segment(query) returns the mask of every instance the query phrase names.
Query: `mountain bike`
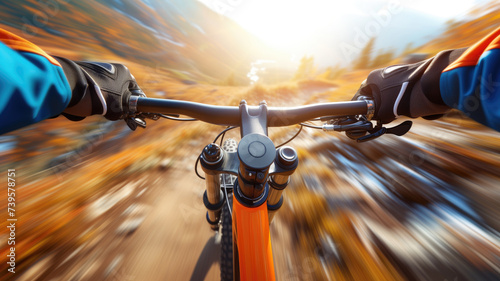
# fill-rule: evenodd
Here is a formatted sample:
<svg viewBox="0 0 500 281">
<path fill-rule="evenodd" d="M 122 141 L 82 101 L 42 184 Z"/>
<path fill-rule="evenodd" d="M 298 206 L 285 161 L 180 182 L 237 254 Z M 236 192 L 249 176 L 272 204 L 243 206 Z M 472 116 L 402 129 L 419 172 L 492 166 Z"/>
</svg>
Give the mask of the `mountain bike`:
<svg viewBox="0 0 500 281">
<path fill-rule="evenodd" d="M 402 135 L 410 129 L 412 123 L 408 120 L 393 128 L 386 128 L 377 122 L 375 126 L 371 121 L 374 111 L 374 102 L 368 99 L 348 102 L 336 102 L 306 105 L 294 107 L 268 107 L 264 100 L 257 106 L 250 106 L 243 99 L 238 106 L 219 106 L 185 101 L 148 98 L 141 94 L 131 96 L 129 105 L 130 117 L 125 120 L 133 131 L 139 126 L 146 128 L 145 118 L 156 120 L 164 118 L 180 121 L 193 121 L 197 120 L 228 127 L 217 136 L 213 142 L 204 147 L 195 164 L 196 174 L 205 180 L 206 188 L 203 198 L 207 210 L 206 219 L 212 229 L 221 233 L 221 280 L 276 280 L 275 275 L 269 226 L 275 214 L 283 204 L 282 194 L 299 162 L 296 150 L 286 144 L 298 135 L 304 126 L 327 131 L 346 132 L 347 136 L 359 142 L 371 140 L 386 133 Z M 291 126 L 297 124 L 301 125 L 299 131 L 288 141 L 277 147 L 268 136 L 268 128 L 273 127 Z M 241 138 L 238 145 L 234 139 L 223 141 L 226 132 L 239 127 Z M 197 169 L 199 163 L 206 176 L 201 176 Z M 321 126 L 313 125 L 311 121 L 323 122 Z M 181 114 L 192 118 L 180 118 Z"/>
</svg>

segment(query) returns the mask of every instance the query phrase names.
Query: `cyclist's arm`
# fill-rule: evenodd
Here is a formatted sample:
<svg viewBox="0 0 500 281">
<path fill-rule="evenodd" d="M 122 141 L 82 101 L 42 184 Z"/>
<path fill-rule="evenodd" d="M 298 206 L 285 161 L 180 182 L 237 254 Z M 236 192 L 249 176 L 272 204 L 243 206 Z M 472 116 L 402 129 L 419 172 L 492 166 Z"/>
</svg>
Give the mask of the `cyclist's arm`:
<svg viewBox="0 0 500 281">
<path fill-rule="evenodd" d="M 499 28 L 468 49 L 442 72 L 440 78 L 440 86 L 441 96 L 443 100 L 448 106 L 459 109 L 475 120 L 496 130 L 500 131 L 500 28 Z"/>
<path fill-rule="evenodd" d="M 367 96 L 375 101 L 375 113 L 373 118 L 385 124 L 391 122 L 400 116 L 417 117 L 424 117 L 432 119 L 440 117 L 451 108 L 457 108 L 475 120 L 496 130 L 500 131 L 500 28 L 499 28 L 473 46 L 466 48 L 442 51 L 432 58 L 416 63 L 391 66 L 385 68 L 372 71 L 363 83 L 353 99 L 362 99 Z"/>
<path fill-rule="evenodd" d="M 0 28 L 0 59 L 1 63 L 0 72 L 0 134 L 14 130 L 60 114 L 68 105 L 72 96 L 71 88 L 59 63 L 37 46 L 22 38 Z"/>
</svg>

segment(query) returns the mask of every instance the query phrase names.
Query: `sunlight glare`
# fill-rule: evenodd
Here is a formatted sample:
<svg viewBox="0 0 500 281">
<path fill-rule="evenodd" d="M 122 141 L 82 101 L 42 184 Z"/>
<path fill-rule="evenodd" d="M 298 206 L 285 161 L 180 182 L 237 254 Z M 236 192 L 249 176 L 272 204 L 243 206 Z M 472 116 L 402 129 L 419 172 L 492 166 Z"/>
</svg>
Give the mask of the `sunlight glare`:
<svg viewBox="0 0 500 281">
<path fill-rule="evenodd" d="M 290 1 L 284 0 L 253 0 L 251 1 L 243 1 L 227 15 L 248 30 L 262 39 L 271 46 L 280 49 L 298 49 L 309 44 L 315 39 L 319 39 L 328 34 L 335 34 L 351 27 L 354 23 L 372 19 L 371 15 L 391 4 L 395 3 L 402 6 L 404 10 L 408 11 L 412 10 L 422 14 L 426 14 L 437 19 L 447 20 L 458 16 L 462 16 L 475 5 L 476 0 L 465 0 L 461 1 L 447 0 L 440 1 L 430 0 L 374 0 L 370 1 L 364 0 L 345 1 L 329 0 Z"/>
<path fill-rule="evenodd" d="M 245 3 L 228 15 L 245 28 L 258 36 L 271 46 L 278 48 L 289 48 L 293 45 L 301 43 L 298 37 L 304 34 L 312 34 L 319 28 L 326 25 L 330 25 L 332 21 L 339 13 L 339 2 L 333 1 L 312 0 L 307 2 L 299 1 L 291 1 L 279 0 L 275 1 L 255 0 L 250 3 Z M 344 7 L 354 10 L 356 10 L 344 2 Z"/>
</svg>

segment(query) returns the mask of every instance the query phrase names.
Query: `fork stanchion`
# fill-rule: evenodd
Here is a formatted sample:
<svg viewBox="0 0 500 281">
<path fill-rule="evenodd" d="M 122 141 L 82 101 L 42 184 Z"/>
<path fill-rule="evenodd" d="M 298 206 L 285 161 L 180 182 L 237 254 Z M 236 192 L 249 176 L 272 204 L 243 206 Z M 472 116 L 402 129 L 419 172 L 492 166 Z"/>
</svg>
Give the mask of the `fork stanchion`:
<svg viewBox="0 0 500 281">
<path fill-rule="evenodd" d="M 200 162 L 205 175 L 206 190 L 203 197 L 204 204 L 207 209 L 207 220 L 213 230 L 218 230 L 221 211 L 225 199 L 220 187 L 220 179 L 219 174 L 215 172 L 217 168 L 221 166 L 224 160 L 223 157 L 224 153 L 218 145 L 213 143 L 206 146 L 200 156 Z"/>
<path fill-rule="evenodd" d="M 296 151 L 291 147 L 287 146 L 283 146 L 276 151 L 275 165 L 276 165 L 280 168 L 281 172 L 275 174 L 270 177 L 269 184 L 270 188 L 267 202 L 268 208 L 269 219 L 269 223 L 271 223 L 275 214 L 281 207 L 283 203 L 283 198 L 282 194 L 284 190 L 288 185 L 290 181 L 290 176 L 295 170 L 298 164 L 298 156 Z"/>
<path fill-rule="evenodd" d="M 281 207 L 283 203 L 283 198 L 282 194 L 284 190 L 287 186 L 289 182 L 289 176 L 273 175 L 270 180 L 269 183 L 270 188 L 267 203 L 268 207 L 269 223 L 271 223 L 273 219 L 275 214 Z"/>
</svg>

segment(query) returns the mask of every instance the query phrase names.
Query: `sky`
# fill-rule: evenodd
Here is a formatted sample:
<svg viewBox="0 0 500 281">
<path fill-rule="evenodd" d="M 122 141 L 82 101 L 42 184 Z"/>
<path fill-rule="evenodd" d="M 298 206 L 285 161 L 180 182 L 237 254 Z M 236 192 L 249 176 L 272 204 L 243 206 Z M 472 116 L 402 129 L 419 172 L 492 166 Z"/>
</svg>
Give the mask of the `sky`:
<svg viewBox="0 0 500 281">
<path fill-rule="evenodd" d="M 349 0 L 310 0 L 306 1 L 286 0 L 199 0 L 217 12 L 230 18 L 274 48 L 285 50 L 291 53 L 291 60 L 297 60 L 306 54 L 324 57 L 332 49 L 328 61 L 341 61 L 349 63 L 369 37 L 377 37 L 376 47 L 402 49 L 409 43 L 423 43 L 441 32 L 445 22 L 450 19 L 463 17 L 474 6 L 488 0 Z"/>
</svg>

